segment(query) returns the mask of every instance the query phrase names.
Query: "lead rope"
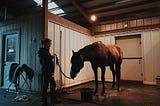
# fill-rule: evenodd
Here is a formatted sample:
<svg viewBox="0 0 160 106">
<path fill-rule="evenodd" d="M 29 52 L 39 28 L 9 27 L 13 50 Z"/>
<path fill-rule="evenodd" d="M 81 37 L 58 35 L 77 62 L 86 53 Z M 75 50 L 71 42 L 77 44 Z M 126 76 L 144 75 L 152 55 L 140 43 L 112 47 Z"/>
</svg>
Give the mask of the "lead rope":
<svg viewBox="0 0 160 106">
<path fill-rule="evenodd" d="M 55 61 L 56 63 L 59 67 L 60 71 L 64 77 L 68 78 L 69 79 L 73 79 L 71 78 L 66 75 L 65 74 L 62 70 L 62 69 L 59 63 L 58 58 L 56 54 L 54 54 Z"/>
</svg>

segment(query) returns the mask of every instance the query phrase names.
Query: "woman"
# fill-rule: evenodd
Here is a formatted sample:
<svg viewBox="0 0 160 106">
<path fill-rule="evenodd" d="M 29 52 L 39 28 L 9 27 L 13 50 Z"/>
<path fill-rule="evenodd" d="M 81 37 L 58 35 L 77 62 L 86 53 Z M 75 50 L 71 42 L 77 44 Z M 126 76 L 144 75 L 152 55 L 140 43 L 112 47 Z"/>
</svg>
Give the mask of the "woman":
<svg viewBox="0 0 160 106">
<path fill-rule="evenodd" d="M 43 47 L 39 49 L 38 53 L 39 55 L 39 60 L 42 67 L 43 82 L 42 95 L 42 101 L 45 106 L 48 104 L 47 99 L 47 90 L 50 82 L 51 99 L 51 103 L 53 103 L 53 104 L 57 102 L 57 99 L 55 93 L 56 84 L 54 78 L 54 64 L 53 57 L 50 53 L 49 51 L 51 44 L 51 40 L 47 38 L 46 38 L 42 40 L 41 39 L 41 43 Z"/>
</svg>

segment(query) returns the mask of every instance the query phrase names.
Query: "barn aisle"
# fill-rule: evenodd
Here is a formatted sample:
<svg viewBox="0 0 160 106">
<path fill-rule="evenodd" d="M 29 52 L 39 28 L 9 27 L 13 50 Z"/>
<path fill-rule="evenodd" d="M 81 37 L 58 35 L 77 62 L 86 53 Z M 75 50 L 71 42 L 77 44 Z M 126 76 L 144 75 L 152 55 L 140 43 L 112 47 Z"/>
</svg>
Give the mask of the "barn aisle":
<svg viewBox="0 0 160 106">
<path fill-rule="evenodd" d="M 113 106 L 119 106 L 117 105 L 124 106 L 160 106 L 160 100 L 159 102 L 160 94 L 160 89 L 157 88 L 157 86 L 150 86 L 144 85 L 140 83 L 134 82 L 123 82 L 119 93 L 118 94 L 117 90 L 111 90 L 111 83 L 106 83 L 106 92 L 104 96 L 100 96 L 101 89 L 101 85 L 99 82 L 99 90 L 97 95 L 96 96 L 92 96 L 92 99 L 88 101 L 85 101 L 85 102 L 81 100 L 81 94 L 80 92 L 81 88 L 93 88 L 94 90 L 94 82 L 90 82 L 85 84 L 76 86 L 65 90 L 70 92 L 62 92 L 58 93 L 58 97 L 61 102 L 57 104 L 53 105 L 56 106 L 64 106 L 62 105 L 69 106 Z M 19 105 L 28 106 L 41 106 L 41 96 L 38 94 L 32 94 L 26 93 L 22 95 L 25 95 L 29 98 L 25 101 L 12 101 L 15 99 L 16 95 L 15 93 L 7 92 L 3 89 L 0 89 L 0 106 L 11 106 L 9 105 L 16 106 L 21 106 Z"/>
</svg>

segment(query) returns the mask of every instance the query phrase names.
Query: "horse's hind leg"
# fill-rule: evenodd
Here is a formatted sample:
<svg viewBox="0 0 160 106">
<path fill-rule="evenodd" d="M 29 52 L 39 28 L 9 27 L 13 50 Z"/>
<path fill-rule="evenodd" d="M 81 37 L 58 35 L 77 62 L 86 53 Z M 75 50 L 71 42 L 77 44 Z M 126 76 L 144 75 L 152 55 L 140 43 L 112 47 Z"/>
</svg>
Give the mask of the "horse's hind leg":
<svg viewBox="0 0 160 106">
<path fill-rule="evenodd" d="M 105 67 L 101 67 L 101 73 L 102 71 L 101 75 L 102 85 L 103 88 L 102 89 L 101 95 L 104 95 L 105 91 Z"/>
<path fill-rule="evenodd" d="M 112 65 L 111 67 L 110 65 L 110 69 L 112 72 L 113 80 L 112 85 L 112 89 L 114 89 L 115 83 L 115 74 L 114 65 Z"/>
<path fill-rule="evenodd" d="M 120 71 L 121 67 L 118 63 L 118 65 L 116 65 L 116 72 L 117 84 L 118 88 L 117 89 L 119 93 L 120 83 L 120 79 L 121 75 Z"/>
</svg>

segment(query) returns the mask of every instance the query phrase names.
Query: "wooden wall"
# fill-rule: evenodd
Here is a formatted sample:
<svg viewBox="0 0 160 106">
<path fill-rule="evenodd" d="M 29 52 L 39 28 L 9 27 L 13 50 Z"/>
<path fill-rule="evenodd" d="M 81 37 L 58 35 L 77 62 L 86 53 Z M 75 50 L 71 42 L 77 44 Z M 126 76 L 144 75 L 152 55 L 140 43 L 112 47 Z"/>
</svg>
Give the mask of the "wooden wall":
<svg viewBox="0 0 160 106">
<path fill-rule="evenodd" d="M 106 32 L 94 37 L 90 36 L 90 32 L 88 30 L 68 21 L 67 22 L 62 19 L 56 18 L 49 13 L 48 28 L 48 36 L 52 41 L 51 54 L 55 53 L 57 54 L 64 73 L 69 76 L 70 72 L 70 59 L 72 55 L 72 50 L 77 51 L 81 48 L 87 45 L 96 41 L 101 41 L 107 44 L 115 44 L 115 36 L 124 36 L 137 34 L 141 34 L 142 43 L 143 62 L 144 84 L 155 84 L 155 77 L 160 74 L 160 59 L 158 55 L 160 54 L 160 28 L 151 28 L 144 30 L 140 30 L 136 29 L 128 31 L 116 32 L 111 33 L 107 34 Z M 43 36 L 42 15 L 35 15 L 31 16 L 22 17 L 12 21 L 6 22 L 0 24 L 0 50 L 2 51 L 2 35 L 7 32 L 15 30 L 20 30 L 21 43 L 20 64 L 26 64 L 35 70 L 35 75 L 32 82 L 32 91 L 41 91 L 41 69 L 37 52 L 40 46 L 40 40 Z M 62 86 L 66 87 L 78 84 L 89 81 L 94 80 L 94 78 L 90 63 L 85 62 L 85 66 L 78 75 L 75 80 L 66 79 L 65 77 L 61 75 L 58 66 L 56 66 L 56 71 L 55 76 L 58 87 Z M 157 24 L 160 20 L 159 18 L 155 17 L 147 19 L 132 21 L 130 21 L 131 25 L 135 25 L 133 24 L 139 25 L 143 24 L 147 25 L 151 23 L 152 24 Z M 119 28 L 123 27 L 121 23 L 114 23 L 110 25 L 106 24 L 105 26 L 104 24 L 97 27 L 99 31 L 105 31 L 110 29 Z M 106 75 L 106 80 L 112 80 L 111 72 L 107 70 Z M 2 65 L 1 59 L 2 61 L 2 55 L 0 51 L 0 70 Z"/>
<path fill-rule="evenodd" d="M 86 45 L 93 42 L 97 41 L 101 41 L 105 43 L 106 44 L 115 44 L 115 37 L 120 36 L 124 36 L 140 34 L 141 35 L 142 45 L 142 62 L 143 80 L 144 84 L 155 84 L 155 77 L 159 75 L 160 75 L 160 71 L 158 70 L 160 67 L 159 63 L 160 63 L 159 59 L 155 59 L 157 58 L 160 51 L 160 49 L 158 45 L 155 49 L 155 45 L 159 44 L 160 42 L 159 40 L 160 34 L 158 26 L 154 27 L 149 27 L 145 29 L 136 29 L 117 32 L 107 33 L 105 34 L 103 33 L 93 37 L 94 36 L 88 36 L 80 31 L 79 29 L 78 31 L 73 28 L 71 28 L 62 23 L 59 23 L 52 20 L 50 20 L 49 23 L 49 37 L 53 40 L 53 44 L 55 44 L 52 48 L 54 49 L 50 50 L 54 53 L 58 54 L 59 57 L 61 61 L 62 69 L 65 71 L 66 75 L 69 75 L 70 69 L 70 59 L 72 54 L 71 51 L 73 50 L 77 50 Z M 90 66 L 91 65 L 87 63 L 87 64 L 81 71 L 76 79 L 72 81 L 62 77 L 62 85 L 65 86 L 69 86 L 81 83 L 92 80 L 94 80 L 94 78 L 92 70 Z M 151 17 L 153 18 L 142 19 L 142 21 L 140 21 L 141 19 L 136 20 L 132 20 L 127 23 L 130 23 L 128 27 L 140 26 L 147 25 L 156 25 L 160 23 L 160 17 Z M 108 24 L 99 26 L 99 31 L 105 31 L 111 29 L 109 28 L 114 29 L 123 27 L 123 21 L 121 25 L 121 23 L 114 23 L 110 25 L 108 29 Z M 112 81 L 112 75 L 110 70 L 107 66 L 106 76 L 106 80 L 108 81 Z M 61 76 L 57 73 L 57 81 Z M 148 50 L 150 50 L 151 48 L 151 53 L 150 51 L 148 56 L 146 53 L 148 54 Z M 89 73 L 84 73 L 85 70 L 89 71 Z M 100 79 L 100 72 L 99 70 L 99 81 Z M 155 42 L 153 41 L 156 40 Z"/>
<path fill-rule="evenodd" d="M 146 31 L 142 32 L 142 37 L 143 51 L 142 49 L 143 53 L 143 65 L 144 79 L 143 79 L 145 84 L 155 84 L 156 82 L 155 78 L 157 77 L 155 76 L 160 76 L 160 55 L 159 57 L 160 51 L 160 28 L 158 31 L 158 29 L 156 30 Z"/>
<path fill-rule="evenodd" d="M 70 76 L 70 69 L 71 65 L 70 61 L 72 54 L 72 50 L 77 51 L 81 48 L 93 42 L 91 37 L 89 36 L 72 29 L 71 29 L 68 27 L 49 21 L 48 27 L 49 37 L 53 41 L 51 49 L 52 54 L 55 53 L 56 53 L 59 59 L 62 69 L 63 72 L 68 76 Z M 65 78 L 60 72 L 58 66 L 56 66 L 55 75 L 57 86 L 60 87 L 61 85 L 65 87 L 66 87 L 78 84 L 92 80 L 93 80 L 93 73 L 90 66 L 90 63 L 86 62 L 85 61 L 85 65 L 84 68 L 83 68 L 75 79 L 75 80 Z"/>
<path fill-rule="evenodd" d="M 117 22 L 109 22 L 97 24 L 95 24 L 95 35 L 106 34 L 118 33 L 119 31 L 119 33 L 124 32 L 136 30 L 140 30 L 151 29 L 155 28 L 160 27 L 160 16 L 152 16 L 154 17 L 144 18 L 133 19 L 131 20 L 132 19 L 128 20 L 124 20 Z"/>
<path fill-rule="evenodd" d="M 124 20 L 120 22 L 110 23 L 102 23 L 98 25 L 96 25 L 95 30 L 95 34 L 97 34 L 94 39 L 95 41 L 100 40 L 106 43 L 107 44 L 114 44 L 115 38 L 117 36 L 124 36 L 140 34 L 141 35 L 142 49 L 142 58 L 143 66 L 142 64 L 143 78 L 143 83 L 148 84 L 155 84 L 156 82 L 155 77 L 160 75 L 160 61 L 159 57 L 160 49 L 160 16 L 154 16 L 156 17 L 144 18 L 137 19 L 131 20 Z M 110 73 L 109 75 L 110 77 L 108 78 L 112 78 Z M 128 26 L 125 26 L 126 25 Z"/>
<path fill-rule="evenodd" d="M 156 29 L 139 30 L 137 30 L 115 33 L 111 33 L 109 36 L 107 33 L 106 37 L 104 34 L 98 36 L 94 38 L 94 41 L 100 40 L 107 44 L 115 44 L 114 41 L 115 41 L 115 37 L 120 36 L 136 35 L 139 34 L 141 35 L 142 49 L 142 64 L 143 82 L 145 84 L 149 84 L 153 85 L 157 83 L 156 82 L 155 78 L 160 75 L 160 56 L 159 58 L 160 50 L 160 29 L 158 28 L 154 28 Z M 111 72 L 107 71 L 109 70 L 107 67 L 106 80 L 111 81 L 112 81 L 112 76 Z"/>
<path fill-rule="evenodd" d="M 40 66 L 37 53 L 40 46 L 40 40 L 42 37 L 42 30 L 43 32 L 42 25 L 42 15 L 40 14 L 36 14 L 38 15 L 27 16 L 21 17 L 11 21 L 6 21 L 2 23 L 0 23 L 0 51 L 2 51 L 2 37 L 3 33 L 7 33 L 11 31 L 20 31 L 20 38 L 21 42 L 20 49 L 20 64 L 26 64 L 31 67 L 31 68 L 35 70 L 35 75 L 32 81 L 32 90 L 35 91 L 40 91 L 41 87 L 41 75 Z M 1 68 L 2 64 L 2 60 L 1 53 L 3 52 L 0 52 L 0 70 Z"/>
</svg>

